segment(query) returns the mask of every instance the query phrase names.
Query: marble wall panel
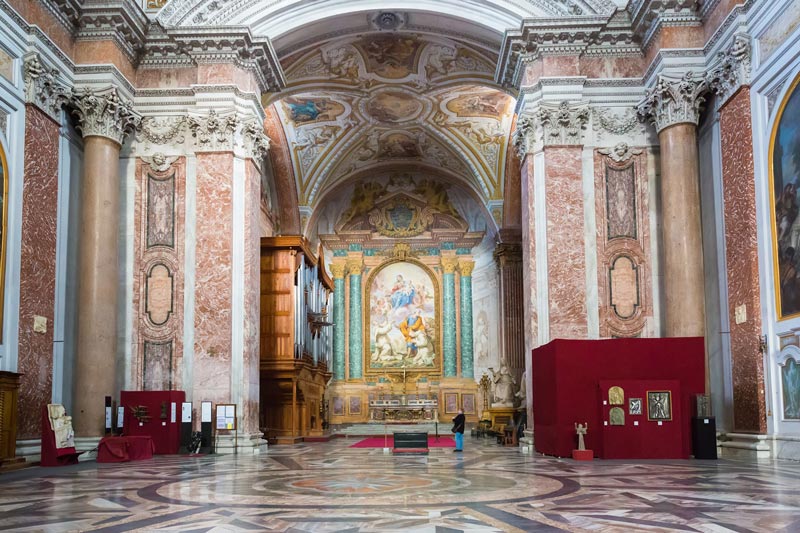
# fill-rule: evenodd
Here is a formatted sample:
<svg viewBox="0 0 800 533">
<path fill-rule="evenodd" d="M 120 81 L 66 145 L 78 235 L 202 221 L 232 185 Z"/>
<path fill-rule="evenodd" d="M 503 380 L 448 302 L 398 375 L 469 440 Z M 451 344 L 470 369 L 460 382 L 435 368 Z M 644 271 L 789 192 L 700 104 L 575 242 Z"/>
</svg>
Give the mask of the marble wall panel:
<svg viewBox="0 0 800 533">
<path fill-rule="evenodd" d="M 584 231 L 583 227 L 584 215 L 582 180 L 582 147 L 546 147 L 545 152 L 545 202 L 552 207 L 547 213 L 547 247 L 550 338 L 586 338 L 588 332 L 587 323 Z"/>
<path fill-rule="evenodd" d="M 0 49 L 0 75 L 9 81 L 9 82 L 14 83 L 13 75 L 14 69 L 14 62 L 13 58 L 9 55 L 2 49 Z"/>
<path fill-rule="evenodd" d="M 653 333 L 646 328 L 649 320 L 653 318 L 652 270 L 649 259 L 652 255 L 650 236 L 650 209 L 646 150 L 632 149 L 628 157 L 618 161 L 595 150 L 595 201 L 599 312 L 601 337 L 631 337 L 648 336 Z"/>
<path fill-rule="evenodd" d="M 74 58 L 74 51 L 75 41 L 70 31 L 61 23 L 54 16 L 42 2 L 33 2 L 29 0 L 7 0 L 7 2 L 26 22 L 32 25 L 36 25 L 46 35 L 70 58 Z"/>
<path fill-rule="evenodd" d="M 59 139 L 59 126 L 36 107 L 26 106 L 25 147 L 20 268 L 19 338 L 18 343 L 18 372 L 22 373 L 18 403 L 19 415 L 18 439 L 38 438 L 40 434 L 40 408 L 49 403 L 52 395 L 53 349 L 53 328 L 55 296 Z M 46 320 L 46 331 L 34 332 L 34 320 L 38 315 Z"/>
<path fill-rule="evenodd" d="M 731 318 L 730 335 L 734 397 L 733 402 L 734 430 L 741 431 L 766 432 L 766 410 L 764 392 L 764 370 L 759 345 L 762 328 L 758 262 L 757 225 L 755 191 L 755 176 L 752 143 L 752 120 L 749 88 L 743 88 L 727 102 L 720 111 L 720 123 L 722 154 L 722 170 L 729 314 Z"/>
<path fill-rule="evenodd" d="M 231 341 L 232 337 L 231 313 L 232 297 L 232 197 L 233 153 L 203 153 L 197 155 L 196 267 L 195 280 L 195 343 L 193 367 L 194 371 L 194 398 L 222 403 L 230 402 Z"/>
<path fill-rule="evenodd" d="M 163 179 L 148 173 L 147 194 L 146 240 L 148 248 L 155 246 L 163 246 L 174 247 L 175 216 L 175 174 L 167 174 Z"/>
<path fill-rule="evenodd" d="M 246 167 L 245 200 L 245 235 L 244 256 L 245 260 L 244 281 L 244 358 L 243 375 L 246 385 L 242 396 L 244 404 L 242 421 L 243 431 L 253 433 L 259 429 L 259 395 L 260 377 L 259 373 L 260 361 L 259 351 L 260 345 L 259 334 L 260 312 L 260 234 L 259 215 L 261 211 L 261 178 L 259 169 L 249 160 Z"/>
<path fill-rule="evenodd" d="M 166 384 L 177 390 L 183 390 L 183 349 L 185 213 L 186 159 L 181 156 L 164 171 L 155 170 L 146 162 L 140 159 L 136 161 L 136 195 L 134 203 L 134 253 L 133 318 L 135 326 L 132 333 L 133 353 L 131 384 L 137 388 L 149 389 Z M 169 358 L 163 354 L 169 345 Z"/>
<path fill-rule="evenodd" d="M 760 62 L 763 64 L 768 60 L 777 48 L 781 46 L 800 24 L 800 0 L 794 0 L 787 5 L 783 10 L 780 16 L 769 26 L 768 26 L 758 38 L 760 57 Z"/>
<path fill-rule="evenodd" d="M 533 155 L 529 155 L 524 159 L 521 170 L 522 237 L 523 285 L 524 304 L 523 308 L 525 329 L 525 354 L 530 354 L 536 343 L 538 336 L 538 328 L 536 282 L 536 259 L 534 186 Z"/>
<path fill-rule="evenodd" d="M 174 369 L 173 362 L 173 341 L 169 340 L 164 342 L 156 342 L 144 341 L 143 358 L 143 376 L 142 381 L 144 390 L 158 391 L 163 390 L 173 390 Z"/>
</svg>

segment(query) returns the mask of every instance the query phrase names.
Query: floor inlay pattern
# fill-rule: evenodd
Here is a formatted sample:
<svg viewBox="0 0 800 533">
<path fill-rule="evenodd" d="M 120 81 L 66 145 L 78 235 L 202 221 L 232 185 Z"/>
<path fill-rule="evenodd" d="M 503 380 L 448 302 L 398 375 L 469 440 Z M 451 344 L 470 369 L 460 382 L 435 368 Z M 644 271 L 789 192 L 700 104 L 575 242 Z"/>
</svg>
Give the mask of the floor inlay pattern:
<svg viewBox="0 0 800 533">
<path fill-rule="evenodd" d="M 205 532 L 252 531 L 319 532 L 426 531 L 441 533 L 468 531 L 577 531 L 610 532 L 651 531 L 745 532 L 800 531 L 800 463 L 746 463 L 726 461 L 651 461 L 640 463 L 617 461 L 576 462 L 523 454 L 514 448 L 500 448 L 486 441 L 467 440 L 467 450 L 461 455 L 446 449 L 431 449 L 431 455 L 410 457 L 384 455 L 382 449 L 351 449 L 352 440 L 342 440 L 273 448 L 259 456 L 178 457 L 165 455 L 146 462 L 106 465 L 87 463 L 64 469 L 29 469 L 0 476 L 0 531 L 170 531 Z"/>
</svg>

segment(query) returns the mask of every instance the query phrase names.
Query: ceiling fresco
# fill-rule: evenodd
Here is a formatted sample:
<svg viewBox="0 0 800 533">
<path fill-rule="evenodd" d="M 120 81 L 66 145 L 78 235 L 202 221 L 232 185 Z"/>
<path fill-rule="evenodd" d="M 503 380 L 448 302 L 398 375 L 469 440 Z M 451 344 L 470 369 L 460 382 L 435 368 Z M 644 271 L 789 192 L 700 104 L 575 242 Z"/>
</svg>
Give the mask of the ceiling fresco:
<svg viewBox="0 0 800 533">
<path fill-rule="evenodd" d="M 280 117 L 290 149 L 300 204 L 312 210 L 323 196 L 354 175 L 375 170 L 399 169 L 437 173 L 462 182 L 485 204 L 502 200 L 504 171 L 515 102 L 511 96 L 494 88 L 495 57 L 482 48 L 444 37 L 413 33 L 392 32 L 353 35 L 324 42 L 293 53 L 281 60 L 287 81 L 287 91 L 264 102 Z"/>
</svg>

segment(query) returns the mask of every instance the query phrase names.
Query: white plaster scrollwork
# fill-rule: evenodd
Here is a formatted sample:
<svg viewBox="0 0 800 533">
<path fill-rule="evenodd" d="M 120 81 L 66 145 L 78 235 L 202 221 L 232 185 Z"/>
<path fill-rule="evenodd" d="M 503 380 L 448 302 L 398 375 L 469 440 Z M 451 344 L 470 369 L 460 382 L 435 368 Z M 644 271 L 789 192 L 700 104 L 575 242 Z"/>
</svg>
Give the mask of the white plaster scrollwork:
<svg viewBox="0 0 800 533">
<path fill-rule="evenodd" d="M 213 108 L 207 116 L 190 116 L 188 119 L 188 128 L 191 131 L 196 143 L 196 149 L 198 152 L 207 151 L 232 151 L 234 143 L 234 133 L 239 123 L 239 119 L 235 115 L 219 116 Z"/>
<path fill-rule="evenodd" d="M 242 136 L 243 146 L 247 157 L 254 159 L 260 159 L 267 156 L 270 145 L 270 139 L 264 131 L 264 126 L 256 119 L 245 122 L 242 128 Z"/>
<path fill-rule="evenodd" d="M 141 122 L 141 116 L 133 108 L 131 103 L 121 98 L 115 86 L 101 91 L 85 88 L 74 94 L 70 100 L 72 111 L 78 118 L 78 128 L 84 137 L 93 136 L 99 136 L 108 138 L 122 145 L 126 135 L 138 128 Z"/>
<path fill-rule="evenodd" d="M 512 136 L 512 144 L 520 160 L 523 160 L 527 154 L 532 153 L 534 149 L 536 128 L 533 117 L 529 116 L 520 116 L 516 124 L 516 128 Z"/>
<path fill-rule="evenodd" d="M 708 82 L 703 78 L 696 79 L 690 70 L 680 81 L 672 81 L 663 76 L 659 76 L 655 85 L 637 106 L 637 113 L 641 121 L 651 121 L 659 132 L 670 126 L 683 123 L 698 124 L 701 107 L 705 101 L 705 94 L 708 90 Z"/>
<path fill-rule="evenodd" d="M 586 128 L 589 120 L 589 107 L 584 104 L 575 104 L 565 101 L 554 107 L 544 104 L 538 110 L 536 118 L 542 129 L 542 139 L 545 146 L 554 145 L 583 145 L 583 132 Z"/>
<path fill-rule="evenodd" d="M 38 54 L 34 54 L 25 59 L 23 66 L 23 80 L 25 84 L 25 101 L 36 106 L 58 123 L 60 120 L 60 111 L 63 105 L 67 103 L 72 93 L 71 88 L 57 78 L 58 70 L 43 65 Z"/>
<path fill-rule="evenodd" d="M 750 83 L 751 67 L 751 51 L 750 36 L 741 33 L 734 36 L 734 41 L 728 49 L 719 53 L 717 57 L 718 61 L 717 66 L 711 69 L 706 77 L 708 88 L 719 96 L 720 103 L 723 103 L 742 86 Z"/>
<path fill-rule="evenodd" d="M 632 110 L 628 109 L 624 116 L 616 116 L 607 108 L 594 108 L 593 111 L 594 124 L 603 130 L 614 135 L 627 135 L 638 125 L 638 121 L 636 115 Z"/>
<path fill-rule="evenodd" d="M 620 163 L 628 160 L 633 156 L 642 154 L 644 150 L 638 149 L 631 149 L 628 144 L 623 142 L 624 143 L 619 143 L 613 148 L 604 149 L 598 150 L 599 153 L 607 156 L 615 162 Z"/>
<path fill-rule="evenodd" d="M 185 140 L 185 127 L 189 117 L 182 116 L 158 118 L 150 116 L 143 118 L 141 124 L 139 131 L 140 137 L 145 141 L 155 145 L 182 144 Z"/>
</svg>

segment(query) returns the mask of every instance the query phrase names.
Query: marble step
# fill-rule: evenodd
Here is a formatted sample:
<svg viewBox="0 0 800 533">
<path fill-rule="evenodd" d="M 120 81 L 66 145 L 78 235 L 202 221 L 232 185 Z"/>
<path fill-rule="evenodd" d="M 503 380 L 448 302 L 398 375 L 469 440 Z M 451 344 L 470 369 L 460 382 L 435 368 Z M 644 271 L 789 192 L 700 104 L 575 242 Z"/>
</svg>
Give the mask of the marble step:
<svg viewBox="0 0 800 533">
<path fill-rule="evenodd" d="M 434 423 L 401 424 L 397 423 L 390 424 L 374 423 L 366 423 L 362 424 L 354 424 L 345 426 L 333 427 L 332 434 L 341 434 L 347 436 L 364 436 L 390 434 L 396 432 L 401 433 L 422 432 L 426 432 L 431 435 L 436 435 L 437 428 Z M 449 435 L 451 425 L 440 423 L 438 426 L 438 435 Z"/>
</svg>

